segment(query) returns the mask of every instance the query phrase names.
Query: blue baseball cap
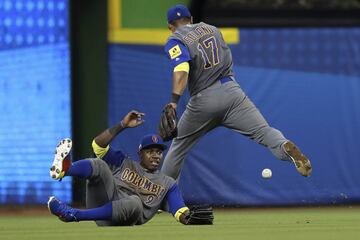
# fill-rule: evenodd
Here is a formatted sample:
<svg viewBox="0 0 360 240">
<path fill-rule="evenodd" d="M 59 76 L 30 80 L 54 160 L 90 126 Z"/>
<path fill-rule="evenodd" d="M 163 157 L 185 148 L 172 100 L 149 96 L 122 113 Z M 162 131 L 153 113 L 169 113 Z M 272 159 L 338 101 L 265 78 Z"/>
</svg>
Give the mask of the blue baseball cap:
<svg viewBox="0 0 360 240">
<path fill-rule="evenodd" d="M 191 14 L 189 10 L 185 5 L 179 4 L 169 8 L 169 9 L 167 13 L 167 17 L 168 23 L 169 23 L 176 20 L 187 17 L 191 17 Z"/>
<path fill-rule="evenodd" d="M 163 142 L 161 137 L 159 135 L 155 134 L 148 134 L 144 136 L 143 136 L 140 142 L 139 147 L 139 151 L 143 150 L 144 149 L 153 147 L 157 147 L 163 150 L 165 150 L 167 147 Z"/>
</svg>

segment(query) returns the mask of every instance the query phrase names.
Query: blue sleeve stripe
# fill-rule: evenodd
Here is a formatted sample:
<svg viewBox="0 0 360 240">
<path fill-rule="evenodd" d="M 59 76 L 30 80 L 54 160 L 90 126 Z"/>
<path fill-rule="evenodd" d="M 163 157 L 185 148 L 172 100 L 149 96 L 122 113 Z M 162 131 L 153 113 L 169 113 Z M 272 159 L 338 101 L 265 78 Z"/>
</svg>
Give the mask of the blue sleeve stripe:
<svg viewBox="0 0 360 240">
<path fill-rule="evenodd" d="M 182 197 L 179 189 L 176 183 L 169 189 L 165 198 L 167 200 L 169 208 L 169 212 L 174 216 L 179 209 L 186 207 L 184 203 L 184 201 Z"/>
</svg>

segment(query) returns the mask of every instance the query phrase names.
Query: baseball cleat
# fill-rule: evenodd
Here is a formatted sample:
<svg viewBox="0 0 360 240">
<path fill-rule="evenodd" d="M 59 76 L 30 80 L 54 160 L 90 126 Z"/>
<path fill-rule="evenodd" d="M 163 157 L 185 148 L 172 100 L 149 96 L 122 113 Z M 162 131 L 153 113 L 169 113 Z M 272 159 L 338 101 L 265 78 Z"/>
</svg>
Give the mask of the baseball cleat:
<svg viewBox="0 0 360 240">
<path fill-rule="evenodd" d="M 76 217 L 77 210 L 63 203 L 57 199 L 53 196 L 51 196 L 48 201 L 47 205 L 49 210 L 52 214 L 57 216 L 61 221 L 67 222 L 71 222 L 78 221 Z"/>
<path fill-rule="evenodd" d="M 304 176 L 307 177 L 311 175 L 312 169 L 310 161 L 300 150 L 295 144 L 290 141 L 286 141 L 288 142 L 284 143 L 283 147 L 286 153 L 295 165 L 296 168 L 299 173 Z"/>
<path fill-rule="evenodd" d="M 64 138 L 66 139 L 61 140 L 57 146 L 55 152 L 54 160 L 51 168 L 50 169 L 50 175 L 53 179 L 60 180 L 64 177 L 71 165 L 71 159 L 70 152 L 72 148 L 72 140 L 68 138 Z"/>
</svg>

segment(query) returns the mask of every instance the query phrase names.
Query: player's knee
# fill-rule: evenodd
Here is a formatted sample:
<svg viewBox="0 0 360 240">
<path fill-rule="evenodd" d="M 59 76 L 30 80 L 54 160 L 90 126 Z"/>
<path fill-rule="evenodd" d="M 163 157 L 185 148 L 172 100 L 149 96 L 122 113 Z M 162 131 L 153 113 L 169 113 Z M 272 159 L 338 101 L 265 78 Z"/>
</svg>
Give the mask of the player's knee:
<svg viewBox="0 0 360 240">
<path fill-rule="evenodd" d="M 91 159 L 91 164 L 93 169 L 92 176 L 93 177 L 99 176 L 103 170 L 108 171 L 109 168 L 106 162 L 100 159 L 94 158 L 95 159 Z"/>
<path fill-rule="evenodd" d="M 129 208 L 131 209 L 130 214 L 134 219 L 138 219 L 142 213 L 143 211 L 143 206 L 141 201 L 139 197 L 135 195 L 129 197 Z"/>
<path fill-rule="evenodd" d="M 141 201 L 139 197 L 135 195 L 133 195 L 113 202 L 113 221 L 120 225 L 126 226 L 131 225 L 140 224 L 142 223 L 138 220 L 140 219 L 143 212 L 143 206 Z"/>
</svg>

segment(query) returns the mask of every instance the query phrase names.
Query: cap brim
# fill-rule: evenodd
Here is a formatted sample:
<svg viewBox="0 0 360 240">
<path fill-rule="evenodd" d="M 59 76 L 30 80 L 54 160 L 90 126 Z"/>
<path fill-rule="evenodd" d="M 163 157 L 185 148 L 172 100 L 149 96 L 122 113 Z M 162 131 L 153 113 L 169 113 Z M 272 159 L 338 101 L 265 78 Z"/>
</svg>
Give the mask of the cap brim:
<svg viewBox="0 0 360 240">
<path fill-rule="evenodd" d="M 151 144 L 146 146 L 145 146 L 140 149 L 140 151 L 144 149 L 153 148 L 158 148 L 162 150 L 166 150 L 167 146 L 164 144 Z"/>
</svg>

